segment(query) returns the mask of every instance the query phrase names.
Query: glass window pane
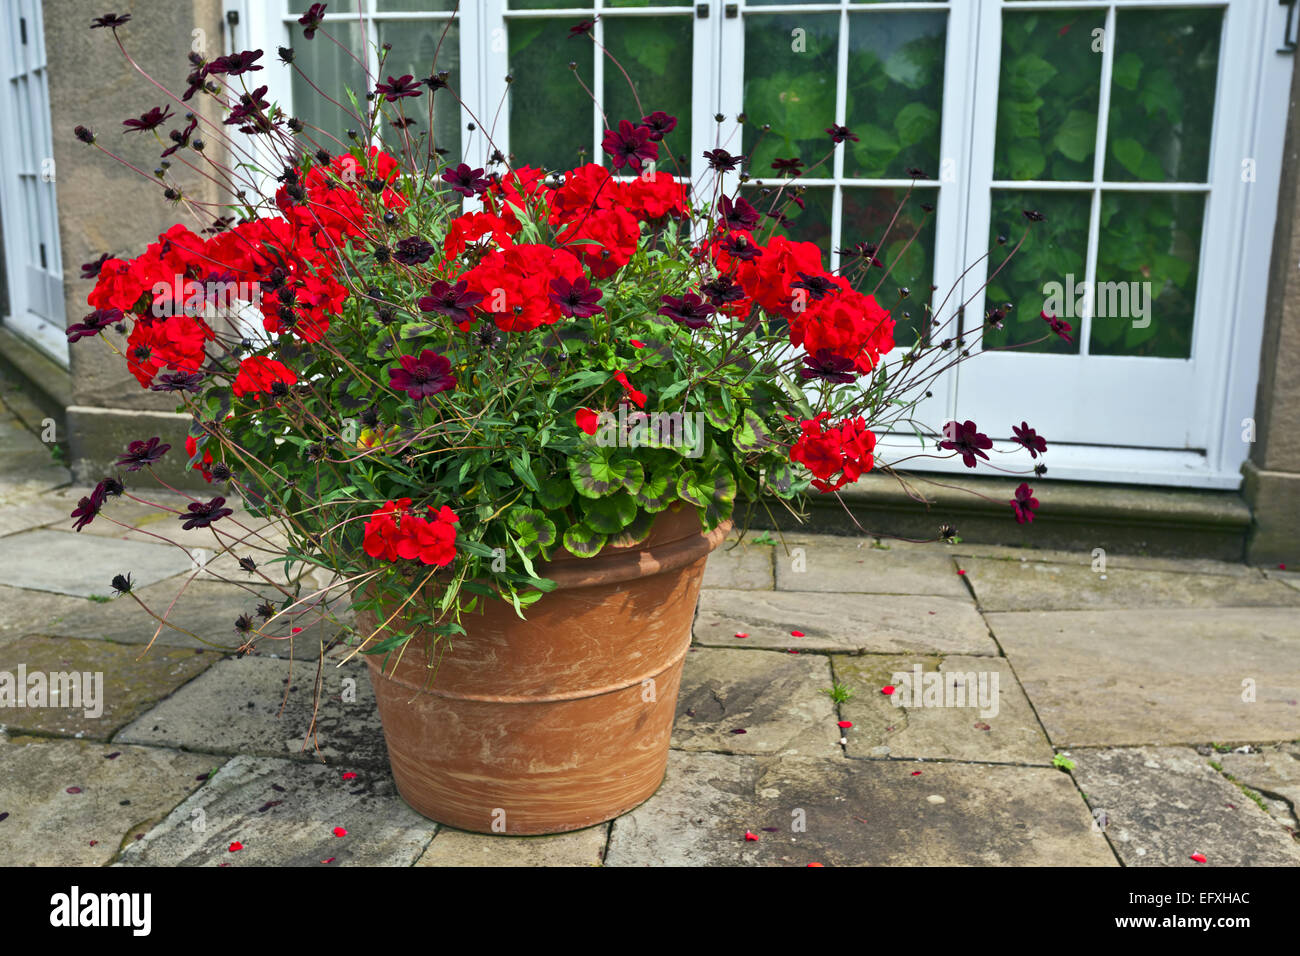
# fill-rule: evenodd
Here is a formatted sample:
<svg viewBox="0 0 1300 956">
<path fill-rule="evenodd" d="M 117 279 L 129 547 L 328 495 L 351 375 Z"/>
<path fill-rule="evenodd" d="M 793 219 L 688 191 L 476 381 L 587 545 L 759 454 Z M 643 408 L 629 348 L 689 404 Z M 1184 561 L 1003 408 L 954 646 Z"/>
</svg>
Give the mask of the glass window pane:
<svg viewBox="0 0 1300 956">
<path fill-rule="evenodd" d="M 851 256 L 841 255 L 841 271 L 860 291 L 873 294 L 881 306 L 890 310 L 896 323 L 895 340 L 899 346 L 909 346 L 923 333 L 926 317 L 925 304 L 931 301 L 935 231 L 934 212 L 928 214 L 920 207 L 936 202 L 937 190 L 916 189 L 902 206 L 907 190 L 888 188 L 849 188 L 844 190 L 841 250 L 849 250 L 860 242 L 884 243 L 876 255 L 883 265 L 864 271 Z M 900 295 L 903 288 L 910 292 L 906 299 Z M 889 223 L 898 215 L 891 230 Z"/>
<path fill-rule="evenodd" d="M 772 163 L 777 158 L 800 158 L 808 169 L 828 157 L 832 145 L 825 131 L 835 120 L 836 66 L 839 35 L 839 14 L 808 14 L 760 15 L 745 18 L 745 51 L 743 108 L 748 118 L 744 128 L 744 152 L 752 155 L 750 173 L 757 178 L 773 177 Z M 826 162 L 811 174 L 830 177 L 830 163 Z M 762 132 L 762 125 L 770 124 L 770 131 Z"/>
<path fill-rule="evenodd" d="M 452 89 L 458 89 L 460 84 L 459 25 L 446 19 L 396 22 L 379 21 L 379 41 L 393 44 L 381 71 L 384 78 L 409 74 L 421 79 L 443 70 L 450 72 L 449 83 Z M 461 118 L 459 105 L 447 89 L 433 93 L 433 119 L 434 147 L 447 150 L 445 161 L 459 163 L 461 155 Z M 385 105 L 385 111 L 395 116 L 400 108 L 401 116 L 414 121 L 407 130 L 413 150 L 419 138 L 427 136 L 430 104 L 427 86 L 421 96 Z M 405 140 L 400 131 L 386 123 L 382 132 L 384 142 L 390 150 L 405 149 Z M 424 153 L 415 149 L 417 160 L 422 161 Z"/>
<path fill-rule="evenodd" d="M 661 6 L 689 6 L 694 0 L 605 0 L 604 7 L 607 8 Z M 610 22 L 607 20 L 605 25 L 607 30 Z"/>
<path fill-rule="evenodd" d="M 1094 354 L 1190 358 L 1205 200 L 1204 194 L 1103 192 L 1094 310 L 1090 338 L 1090 352 Z"/>
<path fill-rule="evenodd" d="M 1078 354 L 1081 319 L 1075 314 L 1074 299 L 1067 295 L 1059 317 L 1072 326 L 1072 344 L 1055 336 L 1040 316 L 1049 292 L 1049 283 L 1059 282 L 1065 290 L 1086 284 L 1086 255 L 1091 203 L 1091 193 L 1080 191 L 1024 192 L 993 190 L 988 274 L 993 277 L 986 291 L 985 311 L 1009 302 L 1013 307 L 1006 317 L 1003 330 L 987 329 L 984 334 L 984 347 L 1024 346 L 1015 351 L 1045 353 Z M 1030 232 L 1010 263 L 1003 265 L 1028 224 L 1023 210 L 1037 210 L 1047 218 L 1031 225 Z M 984 317 L 969 315 L 963 325 L 969 334 L 980 327 Z M 1008 238 L 1004 246 L 993 245 L 999 235 Z"/>
<path fill-rule="evenodd" d="M 588 90 L 592 84 L 593 47 L 587 38 L 569 39 L 570 20 L 526 18 L 508 22 L 510 72 L 514 78 L 509 94 L 511 152 L 517 164 L 556 170 L 568 170 L 582 161 L 590 161 L 593 139 L 593 103 L 568 66 L 574 60 L 578 65 L 577 73 Z M 580 159 L 580 150 L 585 150 L 585 159 Z"/>
<path fill-rule="evenodd" d="M 1104 27 L 1105 10 L 1053 12 L 1010 12 L 1004 13 L 994 169 L 995 179 L 1092 181 L 1100 89 L 1101 55 L 1093 50 L 1093 30 Z"/>
<path fill-rule="evenodd" d="M 781 191 L 776 185 L 759 188 L 748 188 L 745 192 L 746 197 L 764 216 L 754 235 L 764 242 L 776 233 L 795 241 L 815 243 L 822 251 L 824 265 L 828 264 L 832 238 L 831 226 L 832 222 L 833 189 L 829 187 L 787 188 Z M 774 215 L 783 212 L 787 218 L 783 224 L 768 216 L 769 211 Z"/>
<path fill-rule="evenodd" d="M 1207 178 L 1223 9 L 1159 11 L 1122 9 L 1117 14 L 1115 55 L 1108 126 L 1106 178 L 1110 180 L 1204 182 Z"/>
<path fill-rule="evenodd" d="M 859 14 L 850 18 L 846 124 L 859 141 L 846 143 L 845 176 L 906 178 L 906 169 L 918 167 L 934 178 L 938 176 L 941 108 L 947 16 L 943 13 Z"/>
<path fill-rule="evenodd" d="M 350 13 L 357 13 L 357 0 L 333 0 L 327 4 L 327 14 Z M 307 12 L 316 0 L 288 0 L 288 12 L 296 17 Z"/>
<path fill-rule="evenodd" d="M 644 116 L 661 110 L 678 118 L 677 127 L 660 142 L 659 168 L 667 172 L 690 176 L 691 112 L 692 98 L 690 61 L 683 58 L 682 52 L 692 50 L 694 22 L 687 16 L 608 18 L 604 24 L 604 43 L 608 52 L 625 69 L 636 89 L 635 97 L 622 72 L 607 57 L 604 69 L 604 111 L 611 128 L 624 118 L 635 124 Z"/>
<path fill-rule="evenodd" d="M 363 56 L 364 44 L 360 27 L 355 23 L 336 22 L 328 25 L 328 29 L 339 45 L 317 37 L 316 41 L 301 40 L 301 27 L 294 23 L 290 28 L 291 41 L 301 73 L 295 70 L 292 81 L 293 112 L 307 124 L 307 133 L 314 139 L 320 139 L 311 128 L 316 127 L 346 142 L 345 130 L 364 128 L 364 123 L 352 109 L 347 91 L 351 90 L 356 96 L 359 105 L 364 109 L 367 80 L 365 71 L 357 59 Z M 323 97 L 300 75 L 305 74 L 333 103 Z M 337 151 L 333 144 L 322 142 L 332 152 Z"/>
<path fill-rule="evenodd" d="M 447 12 L 456 10 L 458 6 L 463 7 L 463 3 L 458 4 L 457 0 L 376 0 L 376 12 Z"/>
</svg>

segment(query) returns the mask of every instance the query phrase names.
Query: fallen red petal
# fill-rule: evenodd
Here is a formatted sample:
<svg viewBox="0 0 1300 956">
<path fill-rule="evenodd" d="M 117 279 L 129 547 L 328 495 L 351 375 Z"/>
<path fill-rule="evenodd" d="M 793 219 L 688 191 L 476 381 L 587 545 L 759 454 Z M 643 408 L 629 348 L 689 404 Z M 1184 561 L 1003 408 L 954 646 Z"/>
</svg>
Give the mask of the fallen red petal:
<svg viewBox="0 0 1300 956">
<path fill-rule="evenodd" d="M 888 696 L 893 694 L 896 688 L 891 685 L 887 685 L 881 688 L 881 693 Z"/>
<path fill-rule="evenodd" d="M 957 574 L 960 575 L 964 575 L 967 573 L 965 569 L 958 569 Z"/>
<path fill-rule="evenodd" d="M 242 843 L 238 841 L 235 841 L 230 844 L 228 848 L 228 852 L 234 853 L 239 851 L 243 849 L 244 847 Z"/>
<path fill-rule="evenodd" d="M 919 771 L 914 771 L 910 774 L 913 776 L 921 775 L 922 771 L 917 770 Z"/>
<path fill-rule="evenodd" d="M 333 834 L 337 837 L 342 837 L 347 835 L 348 831 L 344 828 L 340 826 L 333 827 Z"/>
<path fill-rule="evenodd" d="M 824 865 L 818 862 L 811 862 L 806 865 L 808 867 L 815 867 L 824 868 Z"/>
<path fill-rule="evenodd" d="M 744 639 L 749 637 L 749 634 L 746 632 L 736 632 L 734 637 L 738 639 Z"/>
<path fill-rule="evenodd" d="M 1201 863 L 1207 863 L 1207 858 L 1202 854 L 1198 853 L 1194 853 L 1190 855 L 1190 859 L 1196 862 Z"/>
<path fill-rule="evenodd" d="M 328 864 L 334 862 L 336 858 L 335 857 L 332 857 L 319 861 L 323 864 Z"/>
<path fill-rule="evenodd" d="M 356 779 L 357 775 L 355 772 L 345 772 L 342 776 L 343 781 L 349 780 Z"/>
<path fill-rule="evenodd" d="M 851 721 L 842 720 L 837 722 L 837 726 L 842 729 L 851 728 L 853 725 Z"/>
<path fill-rule="evenodd" d="M 790 633 L 792 637 L 801 638 L 805 636 L 805 634 L 798 630 L 792 630 Z"/>
<path fill-rule="evenodd" d="M 759 836 L 749 831 L 745 831 L 744 838 L 747 841 L 757 841 L 760 839 Z"/>
<path fill-rule="evenodd" d="M 736 728 L 731 731 L 731 733 L 736 734 L 745 734 L 748 732 L 744 729 L 740 728 Z"/>
<path fill-rule="evenodd" d="M 72 786 L 65 789 L 68 794 L 78 794 L 82 792 L 81 788 L 76 786 Z"/>
</svg>

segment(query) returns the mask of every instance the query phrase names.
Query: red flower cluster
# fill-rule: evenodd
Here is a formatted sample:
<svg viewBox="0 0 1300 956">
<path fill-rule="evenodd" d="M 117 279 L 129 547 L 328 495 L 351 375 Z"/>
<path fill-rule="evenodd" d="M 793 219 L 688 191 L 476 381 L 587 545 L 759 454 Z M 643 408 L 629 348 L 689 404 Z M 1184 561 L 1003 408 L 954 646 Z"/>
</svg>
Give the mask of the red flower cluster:
<svg viewBox="0 0 1300 956">
<path fill-rule="evenodd" d="M 804 465 L 813 475 L 812 485 L 822 492 L 832 492 L 857 479 L 873 467 L 874 434 L 866 429 L 865 422 L 861 417 L 843 420 L 839 426 L 823 429 L 823 421 L 830 413 L 823 412 L 812 419 L 801 422 L 802 435 L 790 450 L 790 460 Z"/>
<path fill-rule="evenodd" d="M 287 386 L 296 383 L 297 379 L 293 371 L 277 360 L 259 356 L 252 356 L 241 361 L 238 372 L 232 384 L 232 391 L 237 396 L 260 393 L 272 393 L 277 382 Z"/>
<path fill-rule="evenodd" d="M 446 566 L 454 559 L 457 515 L 445 505 L 436 512 L 430 507 L 426 518 L 410 513 L 411 498 L 402 498 L 395 501 L 390 500 L 381 508 L 372 513 L 364 528 L 363 550 L 372 557 L 393 562 L 400 558 L 417 559 L 425 565 Z"/>
</svg>

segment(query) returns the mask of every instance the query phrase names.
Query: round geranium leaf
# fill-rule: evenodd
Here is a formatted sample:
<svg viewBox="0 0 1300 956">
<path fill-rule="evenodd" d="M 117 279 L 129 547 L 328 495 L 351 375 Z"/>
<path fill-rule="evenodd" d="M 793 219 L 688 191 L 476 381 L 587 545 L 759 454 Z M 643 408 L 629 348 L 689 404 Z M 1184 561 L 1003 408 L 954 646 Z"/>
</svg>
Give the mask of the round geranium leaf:
<svg viewBox="0 0 1300 956">
<path fill-rule="evenodd" d="M 767 426 L 756 412 L 747 408 L 742 413 L 739 426 L 735 431 L 733 440 L 737 448 L 743 452 L 761 452 L 773 442 Z"/>
<path fill-rule="evenodd" d="M 570 460 L 569 468 L 572 485 L 580 495 L 586 498 L 601 498 L 623 491 L 634 494 L 639 490 L 644 478 L 644 472 L 639 462 L 629 457 L 615 459 L 615 449 L 598 447 L 586 450 Z"/>
<path fill-rule="evenodd" d="M 778 497 L 789 498 L 794 494 L 795 482 L 794 468 L 786 461 L 780 461 L 767 468 L 765 472 L 765 483 Z"/>
<path fill-rule="evenodd" d="M 507 514 L 507 525 L 514 533 L 525 552 L 531 557 L 548 549 L 555 543 L 557 535 L 555 526 L 543 512 L 534 508 L 516 507 Z"/>
<path fill-rule="evenodd" d="M 603 534 L 613 534 L 622 530 L 632 522 L 637 512 L 636 503 L 630 495 L 621 492 L 604 498 L 594 499 L 583 502 L 582 510 L 584 522 L 593 529 Z"/>
<path fill-rule="evenodd" d="M 563 544 L 567 551 L 578 557 L 593 557 L 602 549 L 606 541 L 606 535 L 598 532 L 593 529 L 584 522 L 580 522 L 565 530 L 562 539 Z"/>
<path fill-rule="evenodd" d="M 547 510 L 554 511 L 566 507 L 573 500 L 575 492 L 573 482 L 563 477 L 557 476 L 540 480 L 536 497 L 537 503 Z"/>
<path fill-rule="evenodd" d="M 610 537 L 608 542 L 611 547 L 629 548 L 642 544 L 649 536 L 654 524 L 655 515 L 644 512 L 638 512 L 632 522 L 616 534 Z"/>
<path fill-rule="evenodd" d="M 676 489 L 679 497 L 700 509 L 702 523 L 706 531 L 711 531 L 724 521 L 730 518 L 734 508 L 734 502 L 737 489 L 735 479 L 725 468 L 717 468 L 705 474 L 690 472 L 678 480 Z"/>
<path fill-rule="evenodd" d="M 678 497 L 675 484 L 670 477 L 668 469 L 662 468 L 654 471 L 646 477 L 641 487 L 634 497 L 638 506 L 646 512 L 655 513 L 665 510 Z"/>
</svg>

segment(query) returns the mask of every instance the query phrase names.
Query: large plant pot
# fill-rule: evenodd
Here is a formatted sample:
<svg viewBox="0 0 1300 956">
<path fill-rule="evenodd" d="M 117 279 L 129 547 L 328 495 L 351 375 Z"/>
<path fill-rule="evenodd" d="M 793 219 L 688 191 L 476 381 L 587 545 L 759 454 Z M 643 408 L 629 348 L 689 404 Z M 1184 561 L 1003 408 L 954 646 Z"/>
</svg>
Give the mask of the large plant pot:
<svg viewBox="0 0 1300 956">
<path fill-rule="evenodd" d="M 575 830 L 609 820 L 640 804 L 657 790 L 664 775 L 680 680 L 706 558 L 728 533 L 729 524 L 704 535 L 695 509 L 678 506 L 658 515 L 649 540 L 634 548 L 608 548 L 589 560 L 562 556 L 537 569 L 559 586 L 518 617 L 509 603 L 495 600 L 462 621 L 466 629 L 438 659 L 430 681 L 426 642 L 413 641 L 399 660 L 367 657 L 396 785 L 404 800 L 423 815 L 453 827 L 486 833 L 539 834 Z"/>
</svg>

